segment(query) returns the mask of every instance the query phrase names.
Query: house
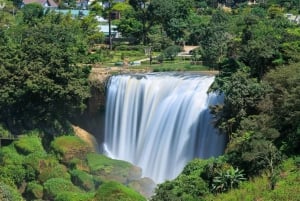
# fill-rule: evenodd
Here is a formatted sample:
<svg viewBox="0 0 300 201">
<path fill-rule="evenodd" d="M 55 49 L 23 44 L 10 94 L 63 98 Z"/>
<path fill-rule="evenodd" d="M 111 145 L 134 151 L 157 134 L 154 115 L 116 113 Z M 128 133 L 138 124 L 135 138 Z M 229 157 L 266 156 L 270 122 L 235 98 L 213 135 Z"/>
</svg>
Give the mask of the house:
<svg viewBox="0 0 300 201">
<path fill-rule="evenodd" d="M 289 21 L 296 24 L 300 24 L 300 15 L 295 15 L 288 13 L 284 15 Z"/>
<path fill-rule="evenodd" d="M 65 9 L 58 9 L 56 10 L 55 11 L 55 12 L 65 14 L 71 14 L 71 16 L 75 18 L 80 17 L 86 16 L 89 15 L 89 10 L 81 10 L 69 9 L 71 10 Z"/>
<path fill-rule="evenodd" d="M 33 3 L 41 4 L 44 7 L 42 8 L 51 9 L 57 9 L 58 7 L 57 3 L 54 2 L 54 0 L 23 0 L 23 5 L 25 5 Z"/>
<path fill-rule="evenodd" d="M 119 38 L 121 37 L 120 33 L 117 30 L 117 26 L 113 25 L 111 25 L 111 34 L 112 38 Z M 110 36 L 109 35 L 109 25 L 100 25 L 98 26 L 99 30 L 99 31 L 103 32 L 106 37 Z"/>
</svg>

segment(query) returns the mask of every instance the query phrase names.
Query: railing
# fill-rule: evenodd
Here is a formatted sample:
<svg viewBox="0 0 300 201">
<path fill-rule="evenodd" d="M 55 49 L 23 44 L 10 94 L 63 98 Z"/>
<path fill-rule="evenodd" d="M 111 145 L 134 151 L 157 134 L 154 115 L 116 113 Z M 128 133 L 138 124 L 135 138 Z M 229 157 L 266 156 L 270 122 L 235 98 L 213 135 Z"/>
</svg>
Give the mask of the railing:
<svg viewBox="0 0 300 201">
<path fill-rule="evenodd" d="M 7 142 L 4 144 L 6 144 L 9 143 L 7 144 L 11 143 L 11 142 L 19 139 L 19 137 L 14 135 L 2 136 L 0 134 L 0 146 L 1 148 L 3 143 L 1 142 Z"/>
</svg>

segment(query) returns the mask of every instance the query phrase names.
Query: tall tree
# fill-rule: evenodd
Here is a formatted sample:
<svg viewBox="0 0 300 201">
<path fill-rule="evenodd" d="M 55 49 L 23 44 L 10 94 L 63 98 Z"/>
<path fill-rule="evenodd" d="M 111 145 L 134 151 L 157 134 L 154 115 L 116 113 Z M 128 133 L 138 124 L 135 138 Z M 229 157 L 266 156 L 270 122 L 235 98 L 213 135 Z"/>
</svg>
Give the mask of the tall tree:
<svg viewBox="0 0 300 201">
<path fill-rule="evenodd" d="M 58 24 L 50 23 L 46 19 L 32 26 L 26 26 L 21 29 L 10 28 L 5 35 L 8 40 L 4 40 L 0 46 L 7 51 L 1 53 L 0 57 L 1 61 L 1 87 L 0 118 L 2 122 L 16 134 L 24 129 L 40 128 L 48 132 L 54 132 L 53 128 L 63 131 L 66 127 L 61 124 L 76 111 L 81 110 L 85 107 L 84 101 L 89 95 L 89 88 L 87 78 L 89 72 L 89 68 L 81 67 L 77 65 L 86 53 L 87 47 L 83 33 L 77 22 L 71 21 L 65 24 L 62 17 Z M 10 38 L 11 34 L 16 29 L 20 38 Z"/>
</svg>

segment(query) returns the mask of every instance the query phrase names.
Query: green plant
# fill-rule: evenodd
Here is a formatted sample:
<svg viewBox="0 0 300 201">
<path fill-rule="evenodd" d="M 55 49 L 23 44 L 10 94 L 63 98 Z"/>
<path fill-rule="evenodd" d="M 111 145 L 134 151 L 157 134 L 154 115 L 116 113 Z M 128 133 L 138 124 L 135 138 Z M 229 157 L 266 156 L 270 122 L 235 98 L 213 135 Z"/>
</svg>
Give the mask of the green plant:
<svg viewBox="0 0 300 201">
<path fill-rule="evenodd" d="M 5 184 L 0 181 L 0 200 L 3 201 L 24 201 L 24 200 L 16 189 L 10 186 Z"/>
<path fill-rule="evenodd" d="M 79 170 L 72 170 L 71 172 L 70 170 L 71 177 L 71 181 L 76 185 L 87 191 L 95 190 L 95 186 L 99 186 L 100 184 L 100 182 L 95 181 L 94 177 L 91 175 L 83 171 Z"/>
<path fill-rule="evenodd" d="M 82 192 L 78 187 L 74 186 L 70 180 L 68 180 L 61 178 L 51 178 L 44 183 L 44 199 L 48 199 L 52 200 L 57 196 L 63 193 L 68 192 L 78 193 L 82 193 Z"/>
<path fill-rule="evenodd" d="M 30 200 L 41 199 L 42 199 L 43 195 L 43 186 L 35 182 L 29 182 L 26 187 L 25 191 L 24 195 L 25 194 L 26 199 Z"/>
<path fill-rule="evenodd" d="M 5 137 L 3 138 L 8 137 L 11 135 L 10 131 L 5 128 L 1 123 L 0 125 L 0 137 Z"/>
<path fill-rule="evenodd" d="M 234 169 L 232 166 L 231 168 L 225 171 L 222 171 L 218 173 L 218 175 L 213 178 L 212 189 L 212 191 L 216 193 L 225 192 L 231 189 L 236 188 L 237 188 L 242 181 L 246 180 L 245 176 L 244 178 L 243 170 L 239 170 L 238 168 Z"/>
<path fill-rule="evenodd" d="M 167 48 L 163 51 L 163 53 L 165 57 L 166 58 L 172 60 L 174 60 L 178 53 L 180 52 L 181 48 L 180 46 L 171 46 Z"/>
</svg>

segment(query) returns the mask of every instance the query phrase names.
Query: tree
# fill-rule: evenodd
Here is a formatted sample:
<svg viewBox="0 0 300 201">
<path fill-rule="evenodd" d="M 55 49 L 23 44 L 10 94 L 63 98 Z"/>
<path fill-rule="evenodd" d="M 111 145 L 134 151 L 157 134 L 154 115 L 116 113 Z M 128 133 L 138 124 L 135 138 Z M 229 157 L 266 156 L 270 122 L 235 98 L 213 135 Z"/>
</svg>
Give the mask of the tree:
<svg viewBox="0 0 300 201">
<path fill-rule="evenodd" d="M 187 21 L 189 17 L 192 7 L 192 1 L 176 0 L 166 1 L 152 0 L 150 5 L 149 6 L 149 12 L 151 13 L 151 17 L 157 21 L 155 22 L 161 23 L 164 30 L 170 38 L 174 41 L 178 42 L 185 37 L 184 34 L 184 29 L 188 28 L 187 27 Z M 175 34 L 174 35 L 174 30 L 176 30 Z M 179 24 L 177 23 L 180 22 Z"/>
<path fill-rule="evenodd" d="M 299 93 L 300 73 L 300 67 L 299 63 L 293 64 L 276 69 L 267 74 L 264 80 L 272 89 L 267 96 L 269 100 L 269 107 L 261 108 L 263 112 L 267 113 L 272 116 L 276 123 L 276 127 L 281 134 L 276 143 L 280 148 L 283 151 L 287 154 L 300 153 L 299 147 L 300 139 L 299 131 L 300 125 L 300 97 Z"/>
<path fill-rule="evenodd" d="M 147 40 L 146 38 L 147 36 L 146 30 L 143 29 L 145 29 L 145 25 L 141 24 L 144 22 L 141 22 L 137 15 L 138 15 L 137 12 L 132 9 L 128 9 L 128 10 L 124 12 L 124 15 L 120 20 L 118 24 L 118 32 L 119 30 L 122 34 L 122 36 L 130 38 L 134 38 L 137 44 L 138 43 L 142 42 L 145 44 Z"/>
<path fill-rule="evenodd" d="M 85 106 L 84 101 L 89 95 L 89 88 L 87 80 L 89 72 L 89 68 L 76 66 L 85 56 L 87 48 L 83 33 L 78 24 L 74 21 L 65 25 L 63 17 L 59 23 L 55 24 L 49 23 L 48 19 L 39 23 L 32 27 L 23 27 L 19 32 L 19 37 L 23 39 L 14 38 L 10 38 L 2 43 L 1 47 L 6 49 L 5 53 L 1 51 L 0 59 L 2 60 L 0 68 L 1 74 L 1 85 L 0 89 L 1 93 L 0 110 L 1 111 L 0 120 L 14 133 L 18 133 L 25 129 L 40 128 L 48 133 L 52 133 L 58 130 L 65 131 L 67 119 L 76 111 L 83 110 Z M 10 32 L 14 32 L 15 28 L 11 27 L 5 37 L 10 37 Z"/>
<path fill-rule="evenodd" d="M 167 48 L 163 51 L 164 57 L 170 59 L 170 60 L 174 60 L 176 56 L 177 56 L 181 49 L 180 46 L 173 45 L 175 46 L 171 46 Z"/>
<path fill-rule="evenodd" d="M 23 21 L 28 24 L 36 24 L 39 19 L 44 15 L 44 10 L 41 4 L 35 3 L 32 3 L 25 5 L 21 10 L 23 14 Z"/>
</svg>

